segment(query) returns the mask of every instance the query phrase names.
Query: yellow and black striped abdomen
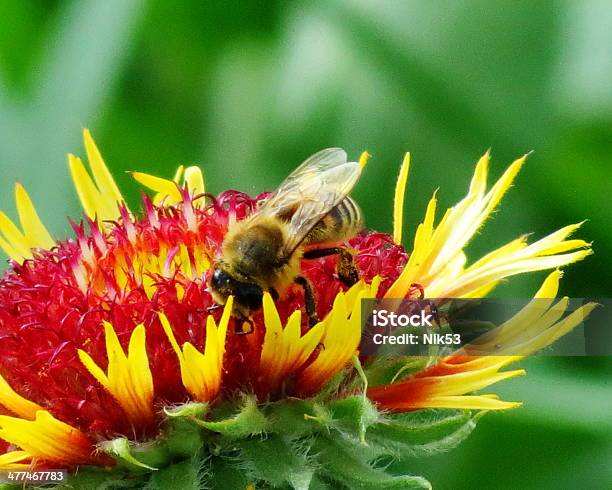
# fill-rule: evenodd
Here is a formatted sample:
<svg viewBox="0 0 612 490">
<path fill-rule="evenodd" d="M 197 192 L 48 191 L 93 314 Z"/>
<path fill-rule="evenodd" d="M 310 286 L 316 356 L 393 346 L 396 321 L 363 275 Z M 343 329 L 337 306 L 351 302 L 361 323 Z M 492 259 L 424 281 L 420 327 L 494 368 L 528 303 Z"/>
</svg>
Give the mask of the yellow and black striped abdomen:
<svg viewBox="0 0 612 490">
<path fill-rule="evenodd" d="M 304 241 L 304 245 L 308 245 L 318 243 L 327 243 L 340 242 L 351 238 L 357 234 L 363 227 L 362 213 L 359 207 L 353 199 L 348 196 L 336 206 L 318 222 L 316 226 L 309 232 Z"/>
</svg>

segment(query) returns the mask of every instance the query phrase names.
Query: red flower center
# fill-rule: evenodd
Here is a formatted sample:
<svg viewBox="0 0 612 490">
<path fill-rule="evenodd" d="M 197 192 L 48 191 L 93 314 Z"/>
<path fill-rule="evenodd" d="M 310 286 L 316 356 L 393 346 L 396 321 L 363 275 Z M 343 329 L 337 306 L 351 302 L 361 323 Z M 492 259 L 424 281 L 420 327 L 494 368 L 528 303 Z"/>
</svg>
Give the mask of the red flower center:
<svg viewBox="0 0 612 490">
<path fill-rule="evenodd" d="M 88 233 L 83 225 L 73 225 L 77 236 L 62 242 L 51 250 L 38 250 L 33 258 L 20 265 L 14 262 L 0 281 L 0 373 L 18 393 L 48 409 L 58 418 L 100 438 L 133 433 L 121 408 L 110 394 L 94 380 L 77 356 L 77 349 L 84 349 L 102 367 L 107 366 L 103 320 L 111 322 L 124 349 L 136 324 L 144 323 L 147 333 L 147 351 L 153 378 L 156 404 L 184 402 L 189 398 L 182 384 L 177 358 L 159 322 L 158 313 L 163 312 L 169 319 L 179 345 L 189 342 L 203 352 L 206 318 L 210 313 L 218 320 L 222 312 L 216 308 L 207 286 L 210 270 L 208 266 L 220 252 L 221 244 L 232 219 L 240 220 L 252 213 L 264 195 L 253 198 L 237 191 L 226 191 L 199 208 L 186 193 L 185 201 L 175 207 L 156 207 L 145 196 L 143 217 L 133 218 L 124 210 L 121 219 L 102 232 L 96 223 L 88 222 Z M 235 320 L 230 322 L 226 345 L 222 396 L 230 396 L 238 389 L 248 389 L 255 383 L 265 328 L 261 312 L 253 316 L 254 331 L 248 335 L 235 335 Z M 356 251 L 356 264 L 361 278 L 369 283 L 377 274 L 383 278 L 378 294 L 382 296 L 400 273 L 407 260 L 407 253 L 386 234 L 364 232 L 346 244 Z M 337 292 L 347 289 L 336 276 L 336 256 L 301 262 L 303 275 L 312 282 L 319 317 L 323 318 L 330 310 Z M 288 289 L 275 304 L 283 321 L 296 309 L 304 310 L 304 292 L 297 286 Z M 305 313 L 302 317 L 304 331 L 308 328 Z"/>
</svg>

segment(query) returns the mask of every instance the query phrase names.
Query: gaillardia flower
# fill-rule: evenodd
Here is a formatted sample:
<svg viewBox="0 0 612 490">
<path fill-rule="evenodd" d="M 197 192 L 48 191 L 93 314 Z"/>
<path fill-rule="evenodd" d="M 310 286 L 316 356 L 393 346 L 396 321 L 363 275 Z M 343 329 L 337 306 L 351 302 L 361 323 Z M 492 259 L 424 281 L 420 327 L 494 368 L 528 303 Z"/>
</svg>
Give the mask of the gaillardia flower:
<svg viewBox="0 0 612 490">
<path fill-rule="evenodd" d="M 517 159 L 491 188 L 487 188 L 489 153 L 480 158 L 466 197 L 436 220 L 436 196 L 430 201 L 409 253 L 402 246 L 402 210 L 410 157 L 404 158 L 395 194 L 393 235 L 364 231 L 346 244 L 354 251 L 360 281 L 348 288 L 336 275 L 336 256 L 301 262 L 302 273 L 312 283 L 319 323 L 309 328 L 303 289 L 292 286 L 277 299 L 266 293 L 246 335 L 232 312 L 232 298 L 223 306 L 215 304 L 208 287 L 212 266 L 229 226 L 253 213 L 266 194 L 254 197 L 232 190 L 213 197 L 205 193 L 203 175 L 198 167 L 179 168 L 172 180 L 137 172 L 132 176 L 153 194 L 143 196 L 142 211 L 129 210 L 88 131 L 83 132 L 89 166 L 70 154 L 69 167 L 85 216 L 73 223 L 74 236 L 60 241 L 48 233 L 25 189 L 18 183 L 15 190 L 18 224 L 0 212 L 0 246 L 10 258 L 10 266 L 0 279 L 0 470 L 67 468 L 73 488 L 94 488 L 98 485 L 145 488 L 429 488 L 428 481 L 418 476 L 390 474 L 386 469 L 391 459 L 449 448 L 467 436 L 482 411 L 513 408 L 519 404 L 477 392 L 501 380 L 524 373 L 503 367 L 544 347 L 578 325 L 594 306 L 590 304 L 566 315 L 567 299 L 555 300 L 561 275 L 558 269 L 591 254 L 588 242 L 568 238 L 580 225 L 570 225 L 530 244 L 521 237 L 468 264 L 464 249 L 509 188 L 526 158 Z M 537 316 L 524 309 L 483 342 L 437 359 L 404 358 L 383 366 L 358 355 L 361 333 L 360 305 L 363 298 L 481 298 L 508 276 L 545 269 L 553 270 L 534 297 L 547 301 Z M 482 355 L 487 342 L 496 345 L 498 355 Z"/>
</svg>

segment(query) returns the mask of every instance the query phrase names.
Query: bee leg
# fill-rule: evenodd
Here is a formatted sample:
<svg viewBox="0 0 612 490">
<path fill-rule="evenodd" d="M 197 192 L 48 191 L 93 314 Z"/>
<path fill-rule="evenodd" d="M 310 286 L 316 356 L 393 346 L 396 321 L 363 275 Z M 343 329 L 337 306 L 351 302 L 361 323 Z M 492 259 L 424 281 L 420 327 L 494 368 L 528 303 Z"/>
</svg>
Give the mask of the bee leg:
<svg viewBox="0 0 612 490">
<path fill-rule="evenodd" d="M 346 249 L 341 249 L 337 269 L 338 276 L 341 281 L 348 287 L 352 286 L 359 281 L 359 274 L 354 262 L 354 258 L 352 253 Z"/>
<path fill-rule="evenodd" d="M 332 255 L 340 254 L 344 249 L 340 247 L 332 247 L 330 248 L 323 248 L 308 250 L 303 253 L 303 258 L 309 260 L 316 259 Z"/>
<path fill-rule="evenodd" d="M 311 286 L 308 280 L 302 276 L 299 276 L 295 278 L 294 282 L 302 287 L 304 291 L 305 299 L 305 306 L 309 321 L 309 325 L 311 328 L 319 322 L 319 320 L 316 311 L 316 306 L 314 297 Z"/>
<path fill-rule="evenodd" d="M 218 304 L 214 304 L 206 309 L 207 312 L 210 313 L 221 309 L 225 306 Z"/>
<path fill-rule="evenodd" d="M 315 259 L 331 255 L 339 255 L 339 259 L 337 267 L 338 278 L 348 287 L 349 287 L 359 281 L 359 275 L 356 267 L 354 261 L 353 253 L 347 249 L 342 247 L 331 247 L 333 248 L 315 249 L 306 251 L 303 255 L 303 258 L 308 260 Z"/>
</svg>

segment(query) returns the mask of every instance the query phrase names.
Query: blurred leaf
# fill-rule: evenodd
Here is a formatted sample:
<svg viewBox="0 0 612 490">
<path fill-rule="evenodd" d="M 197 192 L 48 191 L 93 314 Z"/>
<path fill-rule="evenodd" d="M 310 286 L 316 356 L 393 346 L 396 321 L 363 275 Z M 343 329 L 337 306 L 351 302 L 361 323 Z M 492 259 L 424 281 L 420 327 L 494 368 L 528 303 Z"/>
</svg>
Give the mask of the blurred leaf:
<svg viewBox="0 0 612 490">
<path fill-rule="evenodd" d="M 590 118 L 601 115 L 609 116 L 612 111 L 612 95 L 609 89 L 612 78 L 612 59 L 609 48 L 612 43 L 612 9 L 606 0 L 592 0 L 588 2 L 572 2 L 567 5 L 563 28 L 563 48 L 560 54 L 563 62 L 559 64 L 559 73 L 555 83 L 558 94 L 558 102 L 565 111 L 580 118 Z"/>
<path fill-rule="evenodd" d="M 522 363 L 526 367 L 528 375 L 519 381 L 500 385 L 496 390 L 504 399 L 525 400 L 524 408 L 508 413 L 508 417 L 522 423 L 532 423 L 553 428 L 563 426 L 570 427 L 574 431 L 582 431 L 602 437 L 608 437 L 612 429 L 612 419 L 609 408 L 612 404 L 612 392 L 609 388 L 608 376 L 612 375 L 612 370 L 603 368 L 598 372 L 602 377 L 591 376 L 585 377 L 580 371 L 560 372 L 556 369 L 551 369 L 554 365 L 550 360 L 543 358 L 534 358 Z M 585 361 L 580 358 L 574 358 L 571 363 L 576 365 Z"/>
<path fill-rule="evenodd" d="M 269 184 L 270 166 L 273 162 L 267 159 L 269 152 L 264 143 L 264 135 L 269 124 L 270 100 L 274 90 L 270 76 L 271 58 L 265 44 L 254 42 L 245 45 L 234 45 L 229 48 L 213 80 L 206 147 L 203 157 L 206 171 L 210 176 L 209 181 L 217 192 L 227 188 L 233 188 L 253 194 L 263 191 L 265 184 Z"/>
<path fill-rule="evenodd" d="M 24 100 L 10 100 L 7 94 L 0 93 L 3 121 L 0 133 L 0 159 L 3 165 L 4 187 L 0 207 L 12 210 L 12 184 L 18 180 L 23 182 L 37 204 L 44 222 L 59 236 L 64 236 L 67 225 L 65 217 L 75 206 L 76 200 L 67 199 L 68 173 L 65 162 L 66 152 L 77 151 L 81 129 L 95 122 L 97 112 L 101 108 L 129 48 L 129 40 L 134 25 L 141 13 L 143 0 L 114 0 L 108 1 L 88 0 L 86 1 L 65 3 L 55 17 L 56 24 L 48 39 L 42 63 L 32 74 L 35 81 L 31 96 Z"/>
</svg>

